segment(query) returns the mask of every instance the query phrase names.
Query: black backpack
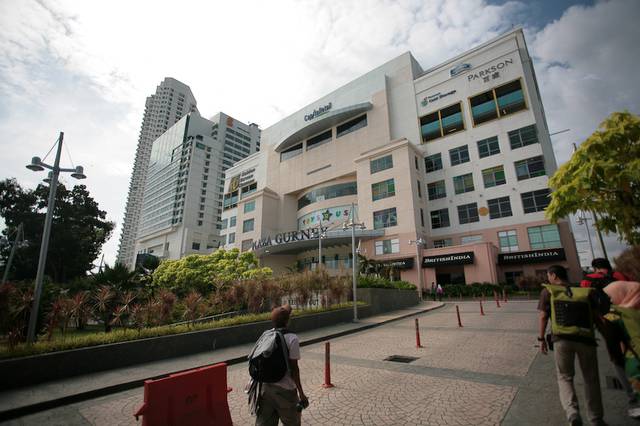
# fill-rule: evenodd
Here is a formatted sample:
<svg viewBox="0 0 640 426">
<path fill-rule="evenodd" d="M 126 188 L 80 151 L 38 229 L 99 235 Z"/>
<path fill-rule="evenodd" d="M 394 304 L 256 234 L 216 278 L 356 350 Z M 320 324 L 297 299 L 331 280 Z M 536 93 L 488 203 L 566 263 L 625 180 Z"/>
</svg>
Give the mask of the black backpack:
<svg viewBox="0 0 640 426">
<path fill-rule="evenodd" d="M 249 373 L 255 382 L 269 383 L 274 383 L 280 381 L 285 375 L 289 368 L 289 356 L 284 335 L 292 332 L 285 329 L 275 329 L 275 345 L 274 349 L 268 357 L 261 354 L 250 358 L 249 363 Z"/>
</svg>

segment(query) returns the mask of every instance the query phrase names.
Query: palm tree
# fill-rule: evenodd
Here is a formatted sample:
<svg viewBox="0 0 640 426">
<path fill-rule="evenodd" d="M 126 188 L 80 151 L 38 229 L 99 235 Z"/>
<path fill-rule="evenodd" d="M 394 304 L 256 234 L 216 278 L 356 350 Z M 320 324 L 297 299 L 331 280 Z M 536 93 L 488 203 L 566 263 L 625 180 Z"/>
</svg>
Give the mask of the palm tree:
<svg viewBox="0 0 640 426">
<path fill-rule="evenodd" d="M 117 263 L 112 267 L 106 265 L 104 270 L 95 275 L 95 280 L 97 284 L 110 286 L 120 292 L 129 291 L 138 286 L 138 272 L 129 270 L 124 264 Z"/>
</svg>

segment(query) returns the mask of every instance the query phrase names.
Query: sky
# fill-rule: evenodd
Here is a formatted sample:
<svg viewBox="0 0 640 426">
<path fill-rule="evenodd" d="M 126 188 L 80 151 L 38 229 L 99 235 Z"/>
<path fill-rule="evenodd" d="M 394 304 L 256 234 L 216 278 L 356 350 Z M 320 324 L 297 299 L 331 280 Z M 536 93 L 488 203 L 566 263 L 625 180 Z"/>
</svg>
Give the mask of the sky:
<svg viewBox="0 0 640 426">
<path fill-rule="evenodd" d="M 63 130 L 67 151 L 63 157 L 63 166 L 83 165 L 88 178 L 83 182 L 117 227 L 104 249 L 106 263 L 115 261 L 130 177 L 146 98 L 167 75 L 190 85 L 202 115 L 209 118 L 220 110 L 242 121 L 258 123 L 263 129 L 346 83 L 406 51 L 411 51 L 425 70 L 517 26 L 522 26 L 534 64 L 551 133 L 571 129 L 552 137 L 558 164 L 569 160 L 573 144 L 585 140 L 608 114 L 623 109 L 640 113 L 640 88 L 636 76 L 640 58 L 640 0 L 583 1 L 555 0 L 536 1 L 466 0 L 250 1 L 217 2 L 195 1 L 132 1 L 0 0 L 0 179 L 15 177 L 23 187 L 34 188 L 45 175 L 25 169 L 32 156 L 44 156 Z M 590 258 L 585 226 L 573 226 L 581 256 Z M 610 256 L 623 249 L 614 235 L 605 237 Z M 66 174 L 61 180 L 68 186 L 76 182 Z M 593 232 L 595 256 L 601 253 Z"/>
</svg>

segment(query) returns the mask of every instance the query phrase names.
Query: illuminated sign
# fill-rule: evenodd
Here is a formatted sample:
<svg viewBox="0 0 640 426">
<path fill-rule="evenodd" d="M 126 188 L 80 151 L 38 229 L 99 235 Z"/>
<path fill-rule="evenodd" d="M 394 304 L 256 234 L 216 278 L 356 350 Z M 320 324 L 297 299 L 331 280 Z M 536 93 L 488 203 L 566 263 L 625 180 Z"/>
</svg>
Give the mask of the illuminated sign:
<svg viewBox="0 0 640 426">
<path fill-rule="evenodd" d="M 448 265 L 455 265 L 474 264 L 474 252 L 461 252 L 463 253 L 458 253 L 434 256 L 428 256 L 423 258 L 422 265 L 423 268 L 428 267 L 434 267 Z"/>
<path fill-rule="evenodd" d="M 507 253 L 499 254 L 498 259 L 498 264 L 518 264 L 541 263 L 553 261 L 561 261 L 566 259 L 565 251 L 561 248 L 554 249 L 549 249 Z"/>
</svg>

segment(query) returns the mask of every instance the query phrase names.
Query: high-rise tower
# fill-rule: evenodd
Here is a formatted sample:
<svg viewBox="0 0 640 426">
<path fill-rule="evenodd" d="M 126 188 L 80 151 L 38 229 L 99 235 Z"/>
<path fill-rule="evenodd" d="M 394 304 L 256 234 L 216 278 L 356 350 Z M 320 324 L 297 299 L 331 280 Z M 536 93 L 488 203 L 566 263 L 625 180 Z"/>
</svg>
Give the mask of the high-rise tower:
<svg viewBox="0 0 640 426">
<path fill-rule="evenodd" d="M 188 86 L 173 78 L 167 77 L 157 88 L 155 93 L 147 98 L 134 164 L 125 211 L 117 261 L 132 268 L 135 260 L 134 244 L 139 224 L 144 190 L 151 152 L 153 142 L 189 112 L 197 111 L 196 100 Z"/>
</svg>

